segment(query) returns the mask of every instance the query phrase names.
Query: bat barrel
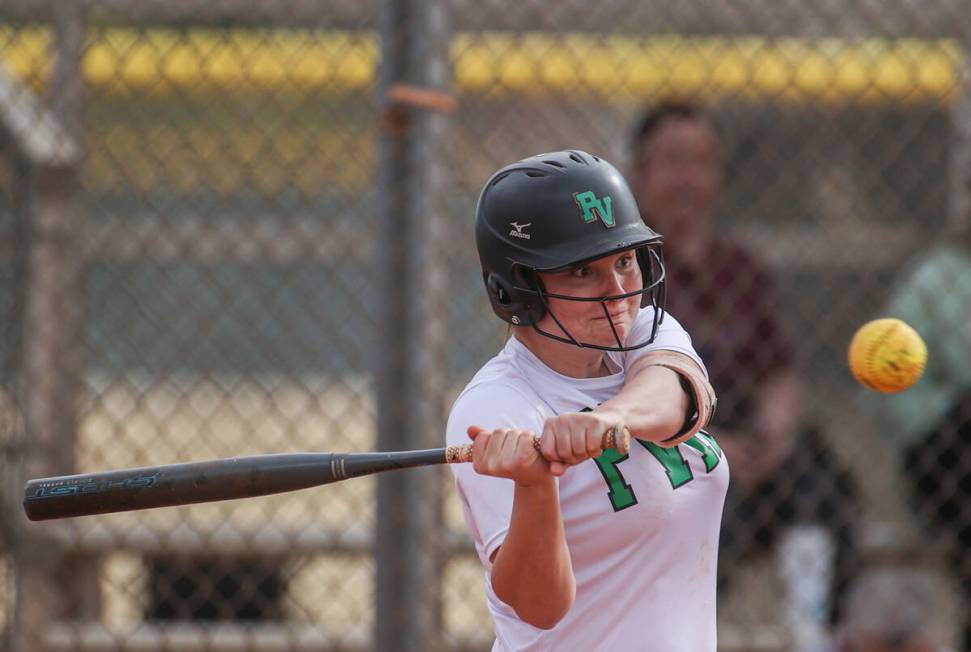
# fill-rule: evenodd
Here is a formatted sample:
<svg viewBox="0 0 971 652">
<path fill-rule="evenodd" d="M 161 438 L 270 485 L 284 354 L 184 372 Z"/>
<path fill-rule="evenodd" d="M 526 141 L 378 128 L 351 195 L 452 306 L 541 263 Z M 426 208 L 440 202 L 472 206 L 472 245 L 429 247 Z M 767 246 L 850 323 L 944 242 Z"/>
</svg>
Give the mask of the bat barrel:
<svg viewBox="0 0 971 652">
<path fill-rule="evenodd" d="M 42 520 L 226 500 L 265 495 L 301 489 L 341 479 L 346 476 L 336 473 L 339 455 L 323 453 L 297 453 L 220 459 L 208 461 L 37 479 L 26 482 L 23 502 L 26 515 L 32 520 Z"/>
<path fill-rule="evenodd" d="M 445 463 L 446 455 L 444 448 L 414 451 L 366 453 L 300 453 L 252 456 L 37 479 L 28 481 L 25 486 L 23 505 L 28 518 L 35 521 L 245 498 L 298 490 L 369 474 L 397 469 Z"/>
<path fill-rule="evenodd" d="M 28 480 L 25 486 L 23 505 L 28 518 L 35 521 L 245 498 L 298 490 L 373 473 L 421 466 L 472 461 L 472 446 L 468 444 L 443 448 L 409 451 L 364 453 L 299 453 L 251 456 Z M 626 454 L 630 440 L 630 430 L 619 424 L 603 435 L 603 449 L 615 448 Z"/>
</svg>

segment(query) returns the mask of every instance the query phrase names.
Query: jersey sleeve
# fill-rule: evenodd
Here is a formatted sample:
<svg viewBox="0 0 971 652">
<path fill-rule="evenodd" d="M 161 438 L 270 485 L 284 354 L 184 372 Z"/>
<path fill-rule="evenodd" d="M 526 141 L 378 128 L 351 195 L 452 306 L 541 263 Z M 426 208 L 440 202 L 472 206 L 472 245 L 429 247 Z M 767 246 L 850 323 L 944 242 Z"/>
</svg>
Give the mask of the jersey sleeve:
<svg viewBox="0 0 971 652">
<path fill-rule="evenodd" d="M 491 570 L 490 557 L 502 544 L 508 531 L 513 504 L 514 484 L 511 480 L 478 474 L 471 463 L 449 464 L 461 501 L 465 520 L 474 540 L 477 552 L 484 566 Z M 545 418 L 526 393 L 512 385 L 489 383 L 466 390 L 455 403 L 450 414 L 446 431 L 448 445 L 470 443 L 466 429 L 473 424 L 487 429 L 508 428 L 524 429 L 541 432 Z"/>
<path fill-rule="evenodd" d="M 639 349 L 612 354 L 619 365 L 626 370 L 635 362 L 649 352 L 660 350 L 668 350 L 682 353 L 693 359 L 708 374 L 704 363 L 693 347 L 690 336 L 676 319 L 669 313 L 665 313 L 663 321 L 658 327 L 658 331 L 654 341 L 650 344 Z M 633 343 L 641 342 L 650 338 L 653 323 L 654 309 L 649 307 L 640 310 L 626 342 Z"/>
</svg>

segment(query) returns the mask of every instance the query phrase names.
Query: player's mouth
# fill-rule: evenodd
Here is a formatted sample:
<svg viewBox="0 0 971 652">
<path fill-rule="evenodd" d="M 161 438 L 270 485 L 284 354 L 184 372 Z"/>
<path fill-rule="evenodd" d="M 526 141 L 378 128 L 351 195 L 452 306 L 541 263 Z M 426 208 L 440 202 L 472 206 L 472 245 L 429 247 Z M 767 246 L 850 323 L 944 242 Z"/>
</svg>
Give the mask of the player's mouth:
<svg viewBox="0 0 971 652">
<path fill-rule="evenodd" d="M 609 316 L 610 319 L 615 322 L 624 320 L 630 316 L 630 311 L 626 308 L 621 310 L 610 310 L 607 314 L 603 314 L 602 312 L 593 318 L 595 320 L 605 320 Z"/>
</svg>

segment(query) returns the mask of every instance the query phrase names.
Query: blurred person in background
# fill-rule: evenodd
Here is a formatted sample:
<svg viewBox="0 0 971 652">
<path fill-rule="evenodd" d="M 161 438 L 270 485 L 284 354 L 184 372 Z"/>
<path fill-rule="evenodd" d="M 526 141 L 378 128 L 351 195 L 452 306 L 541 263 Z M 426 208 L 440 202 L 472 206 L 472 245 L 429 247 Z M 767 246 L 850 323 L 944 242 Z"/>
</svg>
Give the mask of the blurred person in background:
<svg viewBox="0 0 971 652">
<path fill-rule="evenodd" d="M 663 234 L 669 292 L 668 305 L 693 336 L 693 343 L 706 363 L 720 402 L 710 426 L 731 463 L 732 481 L 726 501 L 720 549 L 719 590 L 724 591 L 743 570 L 740 563 L 772 551 L 778 556 L 782 537 L 807 531 L 809 544 L 819 540 L 820 525 L 825 535 L 822 547 L 834 561 L 817 573 L 828 585 L 821 593 L 822 627 L 837 618 L 840 598 L 855 566 L 855 485 L 825 445 L 819 433 L 803 421 L 805 389 L 795 365 L 793 346 L 784 330 L 769 269 L 747 245 L 720 231 L 714 219 L 724 180 L 723 147 L 712 122 L 699 107 L 687 102 L 668 101 L 646 109 L 633 133 L 631 184 L 645 220 Z M 789 593 L 819 592 L 817 587 L 789 586 Z M 826 554 L 817 555 L 825 565 Z"/>
<path fill-rule="evenodd" d="M 849 590 L 844 621 L 836 641 L 831 647 L 818 648 L 818 652 L 946 652 L 952 649 L 947 646 L 947 607 L 942 600 L 942 593 L 932 577 L 925 572 L 914 569 L 888 568 L 864 572 Z"/>
<path fill-rule="evenodd" d="M 922 524 L 930 524 L 933 535 L 943 534 L 951 553 L 955 576 L 962 585 L 965 602 L 962 609 L 964 634 L 961 650 L 971 652 L 971 218 L 970 214 L 955 231 L 942 233 L 941 241 L 913 262 L 891 293 L 884 314 L 902 319 L 920 333 L 928 346 L 928 362 L 923 375 L 915 386 L 898 394 L 884 395 L 868 390 L 862 395 L 864 404 L 885 440 L 894 450 L 902 480 L 912 490 L 913 504 Z"/>
</svg>

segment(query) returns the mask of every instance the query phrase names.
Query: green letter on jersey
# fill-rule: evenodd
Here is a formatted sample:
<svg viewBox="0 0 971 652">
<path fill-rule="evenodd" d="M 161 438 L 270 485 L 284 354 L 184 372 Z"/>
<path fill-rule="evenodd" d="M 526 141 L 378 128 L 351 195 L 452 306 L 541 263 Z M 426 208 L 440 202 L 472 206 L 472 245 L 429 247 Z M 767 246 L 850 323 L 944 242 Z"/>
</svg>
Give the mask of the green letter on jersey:
<svg viewBox="0 0 971 652">
<path fill-rule="evenodd" d="M 720 447 L 712 436 L 700 430 L 697 435 L 688 440 L 684 443 L 690 446 L 702 454 L 705 463 L 706 471 L 710 473 L 718 464 L 722 455 Z"/>
<path fill-rule="evenodd" d="M 603 451 L 601 455 L 594 460 L 597 464 L 608 485 L 608 496 L 615 512 L 619 511 L 636 504 L 637 500 L 630 485 L 626 483 L 617 466 L 621 462 L 628 459 L 628 455 L 622 454 L 614 449 L 608 449 Z"/>
<path fill-rule="evenodd" d="M 639 439 L 637 441 L 653 455 L 664 468 L 674 490 L 694 479 L 689 465 L 682 455 L 678 447 L 664 448 L 652 442 Z"/>
<path fill-rule="evenodd" d="M 608 485 L 608 496 L 615 512 L 636 504 L 638 502 L 630 484 L 626 482 L 618 467 L 620 463 L 628 459 L 629 455 L 623 455 L 613 449 L 607 449 L 595 461 Z M 636 439 L 662 465 L 674 490 L 693 480 L 693 474 L 688 463 L 677 446 L 672 448 L 664 448 L 650 441 Z M 710 473 L 719 463 L 723 455 L 721 448 L 710 434 L 702 431 L 683 443 L 700 453 L 705 464 L 706 472 Z"/>
</svg>

